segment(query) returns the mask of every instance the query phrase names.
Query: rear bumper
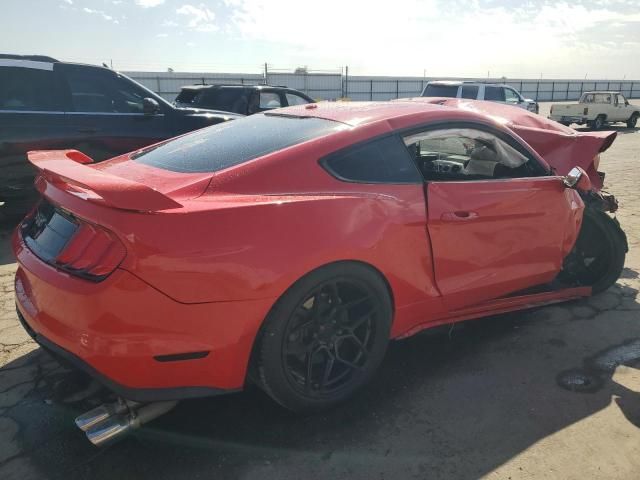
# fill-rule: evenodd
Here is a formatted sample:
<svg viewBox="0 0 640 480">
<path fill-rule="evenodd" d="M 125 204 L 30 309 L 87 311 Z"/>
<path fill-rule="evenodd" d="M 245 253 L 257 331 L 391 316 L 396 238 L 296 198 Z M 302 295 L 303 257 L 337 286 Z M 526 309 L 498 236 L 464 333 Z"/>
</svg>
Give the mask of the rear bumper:
<svg viewBox="0 0 640 480">
<path fill-rule="evenodd" d="M 571 123 L 582 124 L 586 123 L 587 119 L 585 117 L 581 116 L 571 116 L 553 115 L 549 115 L 549 119 L 554 121 L 561 122 L 567 122 Z"/>
<path fill-rule="evenodd" d="M 18 318 L 25 329 L 38 344 L 62 364 L 82 371 L 94 378 L 108 389 L 121 397 L 139 402 L 150 402 L 175 400 L 213 396 L 229 393 L 235 391 L 208 387 L 186 387 L 164 388 L 133 388 L 117 383 L 94 368 L 81 358 L 59 346 L 42 335 L 37 333 L 31 329 L 21 312 L 17 309 Z"/>
<path fill-rule="evenodd" d="M 111 390 L 126 398 L 139 401 L 169 400 L 218 394 L 241 389 L 244 384 L 253 343 L 260 326 L 272 304 L 272 299 L 194 304 L 178 303 L 127 271 L 118 269 L 104 281 L 95 283 L 71 276 L 44 263 L 26 248 L 17 232 L 14 236 L 14 249 L 19 265 L 15 279 L 16 304 L 25 328 L 42 346 L 95 377 Z"/>
</svg>

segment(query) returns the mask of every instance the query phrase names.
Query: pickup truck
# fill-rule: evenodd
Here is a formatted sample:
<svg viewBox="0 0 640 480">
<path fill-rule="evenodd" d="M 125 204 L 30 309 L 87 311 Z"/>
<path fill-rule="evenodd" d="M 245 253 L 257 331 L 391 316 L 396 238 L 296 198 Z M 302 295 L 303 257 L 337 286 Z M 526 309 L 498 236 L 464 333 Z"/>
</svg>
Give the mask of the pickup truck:
<svg viewBox="0 0 640 480">
<path fill-rule="evenodd" d="M 573 123 L 581 125 L 585 124 L 589 127 L 595 129 L 601 129 L 608 123 L 625 122 L 628 128 L 634 128 L 640 115 L 640 107 L 630 104 L 626 98 L 619 92 L 611 91 L 584 92 L 577 104 L 553 104 L 548 118 L 567 126 Z"/>
</svg>

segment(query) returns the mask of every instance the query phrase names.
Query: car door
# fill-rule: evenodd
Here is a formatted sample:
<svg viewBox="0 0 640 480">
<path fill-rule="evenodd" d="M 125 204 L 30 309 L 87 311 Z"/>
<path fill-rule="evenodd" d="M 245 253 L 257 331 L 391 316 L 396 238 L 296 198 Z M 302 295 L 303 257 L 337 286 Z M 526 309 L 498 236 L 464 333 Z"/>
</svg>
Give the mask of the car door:
<svg viewBox="0 0 640 480">
<path fill-rule="evenodd" d="M 285 91 L 286 106 L 291 106 L 308 104 L 314 101 L 310 99 L 291 91 Z"/>
<path fill-rule="evenodd" d="M 563 260 L 575 241 L 584 205 L 575 191 L 565 188 L 561 177 L 546 176 L 542 166 L 523 148 L 511 140 L 495 134 L 483 127 L 472 126 L 464 129 L 427 130 L 405 137 L 405 142 L 415 154 L 426 181 L 427 227 L 431 242 L 436 284 L 448 309 L 457 310 L 552 281 L 560 270 Z"/>
<path fill-rule="evenodd" d="M 127 79 L 108 69 L 74 65 L 56 65 L 64 79 L 70 100 L 71 106 L 67 114 L 72 134 L 72 147 L 81 151 L 98 161 L 140 148 L 172 136 L 172 131 L 169 123 L 165 117 L 165 106 L 160 104 L 160 110 L 153 114 L 145 114 L 143 108 L 143 100 L 149 93 Z"/>
<path fill-rule="evenodd" d="M 286 106 L 286 102 L 282 93 L 276 90 L 264 89 L 260 89 L 258 92 L 258 112 L 266 111 Z"/>
<path fill-rule="evenodd" d="M 484 89 L 484 100 L 502 103 L 505 103 L 505 95 L 504 88 L 498 86 L 486 85 Z"/>
<path fill-rule="evenodd" d="M 524 105 L 520 96 L 516 91 L 510 88 L 506 87 L 502 87 L 504 91 L 505 100 L 506 104 L 523 108 L 527 107 L 522 105 Z"/>
<path fill-rule="evenodd" d="M 614 111 L 615 109 L 615 121 L 626 121 L 630 116 L 626 110 L 626 102 L 624 97 L 620 94 L 616 94 L 614 100 L 615 106 Z"/>
<path fill-rule="evenodd" d="M 65 106 L 59 80 L 53 69 L 53 62 L 28 62 L 0 60 L 0 211 L 12 216 L 26 213 L 37 197 L 33 184 L 35 171 L 25 156 L 28 150 L 66 148 L 68 139 L 68 127 L 64 112 Z"/>
</svg>

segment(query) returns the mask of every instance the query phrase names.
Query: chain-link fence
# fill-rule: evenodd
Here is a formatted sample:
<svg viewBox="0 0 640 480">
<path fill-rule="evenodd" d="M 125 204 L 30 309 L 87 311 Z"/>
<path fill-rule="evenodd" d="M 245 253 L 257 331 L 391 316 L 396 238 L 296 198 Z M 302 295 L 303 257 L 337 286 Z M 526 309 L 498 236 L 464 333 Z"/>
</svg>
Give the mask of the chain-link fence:
<svg viewBox="0 0 640 480">
<path fill-rule="evenodd" d="M 127 72 L 129 76 L 171 101 L 176 97 L 182 86 L 197 84 L 246 84 L 251 85 L 262 84 L 279 85 L 297 89 L 316 99 L 331 100 L 346 98 L 356 101 L 386 100 L 419 96 L 427 83 L 442 78 L 407 77 L 351 76 L 340 73 L 310 72 L 286 73 L 269 71 L 255 74 L 213 73 L 185 73 Z M 456 80 L 474 81 L 488 83 L 504 83 L 518 90 L 524 97 L 539 101 L 568 101 L 580 99 L 582 92 L 596 90 L 612 90 L 621 92 L 628 98 L 640 98 L 640 81 L 628 80 L 522 79 L 483 79 L 465 78 Z"/>
</svg>

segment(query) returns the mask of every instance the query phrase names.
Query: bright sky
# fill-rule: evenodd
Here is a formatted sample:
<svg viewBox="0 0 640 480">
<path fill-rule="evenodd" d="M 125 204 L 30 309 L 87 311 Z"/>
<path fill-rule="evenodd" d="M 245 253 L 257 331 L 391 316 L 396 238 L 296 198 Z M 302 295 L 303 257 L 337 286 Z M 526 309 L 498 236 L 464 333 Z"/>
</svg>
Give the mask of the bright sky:
<svg viewBox="0 0 640 480">
<path fill-rule="evenodd" d="M 571 2 L 536 0 L 397 0 L 390 1 L 356 0 L 60 0 L 1 0 L 0 53 L 45 54 L 64 60 L 94 63 L 111 62 L 117 70 L 157 70 L 258 72 L 262 63 L 267 62 L 275 68 L 293 68 L 306 65 L 311 69 L 338 69 L 348 64 L 351 74 L 421 75 L 434 76 L 494 76 L 546 78 L 572 77 L 640 79 L 640 0 L 575 0 Z"/>
</svg>

